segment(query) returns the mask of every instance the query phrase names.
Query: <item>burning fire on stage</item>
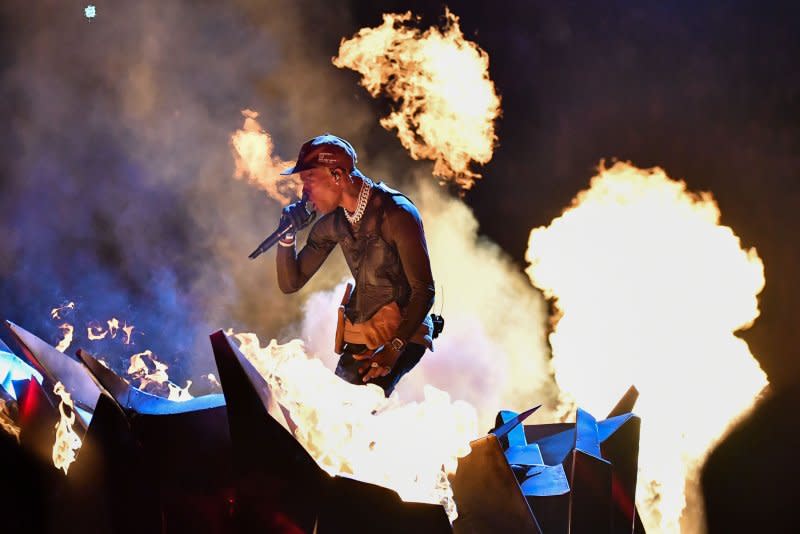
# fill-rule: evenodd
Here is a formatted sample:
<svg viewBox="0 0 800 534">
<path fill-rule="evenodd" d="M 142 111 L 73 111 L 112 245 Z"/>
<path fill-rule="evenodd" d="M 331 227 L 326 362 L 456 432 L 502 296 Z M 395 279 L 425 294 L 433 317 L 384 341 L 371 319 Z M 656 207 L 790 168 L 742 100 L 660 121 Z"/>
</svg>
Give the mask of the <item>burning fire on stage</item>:
<svg viewBox="0 0 800 534">
<path fill-rule="evenodd" d="M 82 532 L 372 532 L 706 533 L 699 472 L 711 451 L 768 386 L 767 376 L 739 333 L 755 324 L 766 279 L 762 257 L 723 220 L 718 199 L 657 167 L 641 168 L 628 161 L 601 162 L 593 178 L 545 225 L 521 228 L 528 237 L 524 269 L 483 234 L 468 201 L 492 187 L 491 163 L 502 144 L 500 83 L 490 77 L 490 54 L 462 31 L 462 20 L 450 9 L 430 28 L 413 12 L 383 14 L 382 24 L 345 33 L 336 21 L 338 50 L 295 50 L 296 40 L 254 7 L 241 7 L 250 25 L 286 39 L 285 53 L 297 61 L 289 68 L 240 37 L 257 79 L 272 68 L 278 73 L 247 95 L 225 62 L 208 59 L 224 88 L 211 105 L 195 96 L 169 110 L 161 105 L 162 74 L 149 64 L 173 34 L 164 28 L 142 50 L 148 59 L 133 67 L 120 106 L 138 136 L 128 147 L 138 168 L 164 174 L 129 172 L 136 188 L 168 189 L 159 211 L 125 200 L 112 210 L 113 232 L 70 240 L 75 247 L 94 242 L 105 263 L 74 258 L 88 279 L 52 293 L 30 284 L 30 299 L 47 302 L 40 316 L 3 317 L 10 346 L 0 340 L 0 464 L 18 489 L 0 500 L 41 515 L 29 530 L 53 533 L 60 524 Z M 202 140 L 187 165 L 197 182 L 174 184 L 185 172 L 160 144 L 191 134 Z M 237 28 L 245 22 L 227 12 L 207 19 Z M 88 30 L 99 33 L 114 14 L 109 6 Z M 313 70 L 297 68 L 304 54 L 322 57 Z M 192 245 L 177 251 L 165 236 L 181 234 Z M 177 64 L 171 73 L 188 92 L 185 74 Z M 161 221 L 141 233 L 142 214 Z M 181 27 L 192 44 L 202 29 Z M 292 161 L 296 143 L 316 134 Z M 527 203 L 521 177 L 515 203 Z M 277 222 L 277 230 L 245 257 Z M 388 108 L 379 119 L 371 105 Z M 347 133 L 352 143 L 326 131 Z"/>
</svg>

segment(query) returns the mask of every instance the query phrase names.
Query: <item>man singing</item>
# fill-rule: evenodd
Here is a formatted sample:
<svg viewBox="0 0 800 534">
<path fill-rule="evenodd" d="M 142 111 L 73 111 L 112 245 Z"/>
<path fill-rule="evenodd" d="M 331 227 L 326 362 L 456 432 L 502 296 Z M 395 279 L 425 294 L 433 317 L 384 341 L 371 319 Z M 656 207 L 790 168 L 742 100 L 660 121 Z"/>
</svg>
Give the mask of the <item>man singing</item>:
<svg viewBox="0 0 800 534">
<path fill-rule="evenodd" d="M 342 138 L 327 133 L 309 140 L 302 146 L 295 165 L 281 174 L 299 173 L 303 183 L 303 194 L 321 217 L 314 223 L 304 247 L 296 254 L 294 234 L 288 234 L 281 240 L 277 255 L 277 279 L 283 293 L 297 292 L 312 277 L 336 245 L 340 245 L 355 282 L 355 289 L 343 299 L 344 311 L 337 328 L 336 351 L 341 355 L 335 373 L 346 381 L 356 384 L 369 382 L 379 385 L 388 397 L 402 376 L 417 364 L 427 349 L 432 349 L 433 322 L 428 314 L 434 299 L 434 283 L 420 213 L 407 197 L 381 183 L 375 183 L 356 168 L 357 156 L 351 144 Z M 308 213 L 302 201 L 285 207 L 282 216 L 291 223 L 295 232 L 308 224 Z"/>
</svg>

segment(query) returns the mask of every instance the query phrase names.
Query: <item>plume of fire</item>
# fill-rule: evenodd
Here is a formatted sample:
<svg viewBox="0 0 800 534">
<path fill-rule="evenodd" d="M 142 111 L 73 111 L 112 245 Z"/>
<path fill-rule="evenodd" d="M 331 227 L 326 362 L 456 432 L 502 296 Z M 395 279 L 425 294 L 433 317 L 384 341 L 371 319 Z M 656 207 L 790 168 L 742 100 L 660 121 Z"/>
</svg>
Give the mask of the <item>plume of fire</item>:
<svg viewBox="0 0 800 534">
<path fill-rule="evenodd" d="M 0 399 L 0 428 L 9 434 L 16 438 L 17 442 L 19 442 L 21 429 L 16 425 L 15 420 L 12 416 L 11 413 L 10 403 L 4 399 Z"/>
<path fill-rule="evenodd" d="M 291 166 L 294 162 L 286 162 L 273 155 L 274 146 L 271 136 L 263 130 L 257 120 L 258 112 L 246 109 L 241 111 L 245 118 L 243 127 L 232 134 L 231 141 L 235 163 L 234 178 L 243 179 L 265 191 L 269 196 L 283 204 L 286 204 L 301 194 L 302 184 L 297 175 L 283 176 L 279 174 L 287 167 Z"/>
<path fill-rule="evenodd" d="M 349 384 L 337 377 L 317 359 L 307 357 L 302 341 L 296 339 L 280 346 L 274 339 L 265 347 L 261 347 L 255 334 L 235 334 L 242 351 L 268 383 L 277 401 L 287 408 L 297 426 L 295 437 L 329 474 L 343 474 L 394 489 L 405 500 L 443 504 L 451 518 L 455 518 L 455 508 L 446 474 L 455 472 L 458 458 L 469 453 L 469 441 L 477 436 L 476 416 L 473 407 L 462 401 L 452 402 L 448 394 L 429 386 L 425 388 L 425 397 L 422 402 L 401 404 L 396 394 L 387 400 L 381 389 L 374 385 L 361 386 Z"/>
<path fill-rule="evenodd" d="M 75 302 L 69 302 L 59 307 L 53 308 L 50 313 L 51 318 L 54 320 L 60 320 L 62 317 L 62 313 L 75 309 Z"/>
<path fill-rule="evenodd" d="M 138 389 L 157 395 L 166 396 L 169 400 L 180 401 L 185 401 L 194 397 L 188 391 L 193 381 L 187 381 L 187 385 L 182 388 L 170 381 L 168 373 L 168 365 L 157 360 L 151 350 L 146 350 L 131 356 L 127 374 L 139 384 L 134 384 Z"/>
<path fill-rule="evenodd" d="M 74 327 L 68 323 L 64 323 L 58 326 L 62 334 L 62 338 L 55 347 L 58 351 L 64 352 L 70 345 L 73 339 Z"/>
<path fill-rule="evenodd" d="M 70 395 L 61 383 L 57 382 L 54 387 L 54 393 L 62 399 L 59 404 L 60 420 L 55 426 L 56 434 L 52 452 L 52 458 L 54 465 L 57 469 L 63 469 L 65 476 L 68 472 L 69 466 L 74 462 L 76 455 L 82 444 L 81 439 L 74 430 L 72 426 L 75 421 L 75 415 L 74 406 Z"/>
<path fill-rule="evenodd" d="M 411 26 L 412 14 L 383 14 L 383 24 L 375 28 L 363 28 L 351 39 L 341 41 L 338 55 L 332 62 L 339 68 L 349 68 L 362 74 L 361 84 L 376 98 L 382 91 L 396 103 L 396 109 L 380 121 L 388 131 L 395 127 L 400 141 L 414 159 L 429 159 L 435 161 L 434 175 L 454 182 L 468 190 L 481 175 L 470 170 L 471 162 L 485 164 L 491 160 L 496 139 L 494 122 L 500 114 L 500 100 L 488 72 L 488 55 L 474 43 L 466 40 L 460 28 L 458 17 L 447 9 L 444 31 L 433 26 L 424 32 Z"/>
<path fill-rule="evenodd" d="M 648 532 L 703 532 L 702 502 L 685 503 L 697 495 L 696 471 L 708 451 L 735 417 L 751 407 L 755 396 L 766 385 L 766 378 L 747 346 L 734 332 L 749 327 L 758 315 L 757 296 L 765 284 L 763 265 L 754 248 L 745 251 L 731 228 L 719 224 L 720 212 L 710 193 L 689 193 L 684 182 L 672 180 L 659 168 L 643 170 L 621 161 L 608 168 L 601 167 L 590 188 L 579 193 L 570 207 L 547 227 L 534 228 L 529 238 L 527 275 L 554 302 L 560 315 L 550 337 L 555 372 L 565 406 L 574 402 L 598 414 L 610 409 L 617 395 L 633 383 L 641 392 L 636 411 L 642 418 L 637 504 Z"/>
</svg>

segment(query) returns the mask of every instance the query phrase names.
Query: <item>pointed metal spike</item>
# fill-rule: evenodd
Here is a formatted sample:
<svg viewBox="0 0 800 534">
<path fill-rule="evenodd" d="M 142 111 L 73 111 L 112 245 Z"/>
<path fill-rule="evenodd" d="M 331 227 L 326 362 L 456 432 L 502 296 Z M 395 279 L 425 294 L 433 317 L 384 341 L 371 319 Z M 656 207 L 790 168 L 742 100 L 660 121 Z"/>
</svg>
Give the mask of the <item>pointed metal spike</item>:
<svg viewBox="0 0 800 534">
<path fill-rule="evenodd" d="M 529 416 L 541 407 L 541 404 L 523 412 L 507 421 L 506 423 L 491 432 L 493 434 L 499 439 L 506 435 Z"/>
<path fill-rule="evenodd" d="M 458 460 L 458 467 L 452 481 L 452 488 L 459 515 L 454 524 L 454 531 L 482 533 L 491 532 L 524 532 L 540 534 L 543 532 L 520 488 L 514 473 L 505 458 L 497 437 L 491 433 L 470 443 L 471 452 Z"/>
<path fill-rule="evenodd" d="M 233 449 L 234 472 L 237 478 L 237 490 L 244 515 L 253 518 L 253 523 L 248 526 L 250 530 L 263 529 L 266 516 L 282 514 L 302 529 L 310 531 L 314 525 L 321 496 L 327 475 L 293 436 L 269 413 L 270 395 L 268 384 L 230 339 L 220 330 L 210 336 L 220 380 L 226 401 L 229 428 Z"/>
<path fill-rule="evenodd" d="M 607 418 L 610 418 L 632 412 L 638 399 L 639 393 L 637 389 L 633 384 L 630 387 L 608 414 Z"/>
<path fill-rule="evenodd" d="M 598 432 L 598 426 L 595 418 L 588 412 L 578 407 L 576 415 L 576 431 L 574 448 L 597 458 L 602 458 L 600 447 L 600 442 Z"/>
<path fill-rule="evenodd" d="M 509 431 L 507 439 L 508 439 L 508 446 L 512 447 L 516 446 L 523 447 L 527 444 L 524 428 L 520 425 Z M 496 424 L 499 425 L 503 424 L 520 415 L 516 412 L 508 410 L 501 410 L 498 414 L 496 420 Z"/>
<path fill-rule="evenodd" d="M 93 355 L 82 349 L 78 349 L 77 356 L 81 361 L 89 370 L 100 387 L 106 390 L 110 395 L 121 407 L 127 407 L 131 388 L 130 384 L 110 369 L 101 364 Z"/>
<path fill-rule="evenodd" d="M 13 323 L 6 321 L 8 327 L 20 345 L 26 357 L 48 377 L 53 384 L 60 381 L 70 394 L 74 402 L 87 410 L 93 411 L 100 393 L 100 389 L 89 372 L 82 364 L 56 349 L 33 334 Z"/>
</svg>

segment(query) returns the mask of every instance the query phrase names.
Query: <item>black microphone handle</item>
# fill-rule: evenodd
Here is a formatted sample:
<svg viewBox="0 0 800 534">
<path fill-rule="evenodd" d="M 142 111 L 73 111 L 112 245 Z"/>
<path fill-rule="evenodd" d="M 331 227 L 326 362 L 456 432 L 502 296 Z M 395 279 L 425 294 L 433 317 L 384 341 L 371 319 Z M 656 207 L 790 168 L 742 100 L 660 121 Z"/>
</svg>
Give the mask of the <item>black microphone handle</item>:
<svg viewBox="0 0 800 534">
<path fill-rule="evenodd" d="M 250 259 L 254 259 L 271 248 L 273 246 L 286 234 L 293 230 L 293 226 L 289 221 L 285 226 L 279 225 L 278 229 L 261 243 L 257 249 L 252 252 L 249 256 Z M 309 210 L 307 202 L 308 202 L 308 193 L 303 193 L 300 203 L 305 211 L 308 218 L 301 224 L 310 224 L 316 217 L 316 212 Z"/>
<path fill-rule="evenodd" d="M 271 248 L 282 238 L 293 229 L 293 225 L 290 223 L 284 227 L 280 227 L 263 241 L 249 256 L 250 259 L 254 259 Z"/>
</svg>

